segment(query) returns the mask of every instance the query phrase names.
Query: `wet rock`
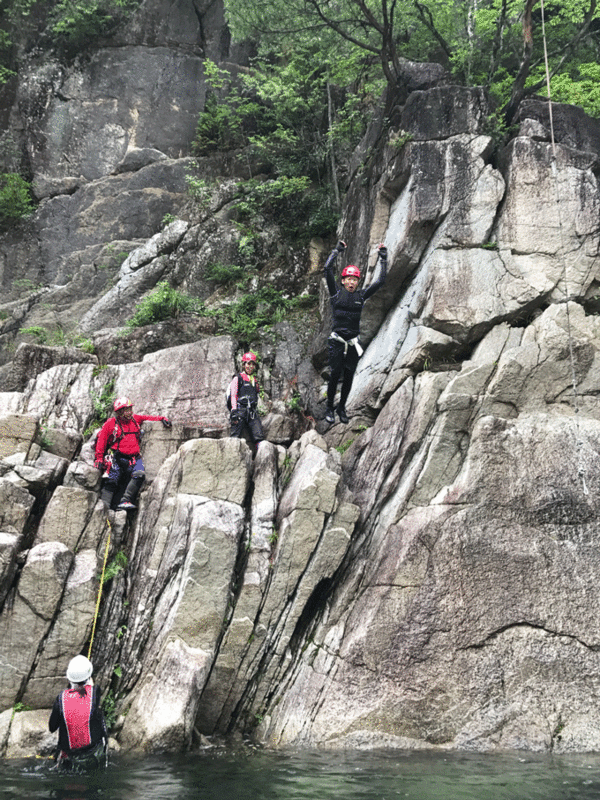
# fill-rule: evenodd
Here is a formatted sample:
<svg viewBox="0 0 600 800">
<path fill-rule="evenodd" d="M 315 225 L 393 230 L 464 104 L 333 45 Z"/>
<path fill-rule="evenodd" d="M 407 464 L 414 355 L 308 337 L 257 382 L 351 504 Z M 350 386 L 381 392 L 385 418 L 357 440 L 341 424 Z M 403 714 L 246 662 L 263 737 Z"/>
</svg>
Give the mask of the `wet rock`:
<svg viewBox="0 0 600 800">
<path fill-rule="evenodd" d="M 5 755 L 6 758 L 32 759 L 36 756 L 43 756 L 50 757 L 56 748 L 57 744 L 57 734 L 51 734 L 48 729 L 48 724 L 50 709 L 20 711 L 12 717 Z"/>
</svg>

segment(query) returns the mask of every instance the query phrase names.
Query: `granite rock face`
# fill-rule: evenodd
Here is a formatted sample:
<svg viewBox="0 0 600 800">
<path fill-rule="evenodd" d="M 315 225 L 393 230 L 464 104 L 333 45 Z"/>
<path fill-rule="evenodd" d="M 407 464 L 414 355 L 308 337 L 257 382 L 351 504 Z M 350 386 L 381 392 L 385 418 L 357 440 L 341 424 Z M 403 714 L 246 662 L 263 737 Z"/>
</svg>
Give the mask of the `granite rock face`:
<svg viewBox="0 0 600 800">
<path fill-rule="evenodd" d="M 117 736 L 125 750 L 148 752 L 184 750 L 202 737 L 242 733 L 273 746 L 550 749 L 559 752 L 599 750 L 600 675 L 597 587 L 600 453 L 600 207 L 598 125 L 566 105 L 557 110 L 555 160 L 545 104 L 529 100 L 519 109 L 519 129 L 498 153 L 487 131 L 484 92 L 447 85 L 443 70 L 407 64 L 391 131 L 377 118 L 354 158 L 339 232 L 370 283 L 376 276 L 376 243 L 386 242 L 390 257 L 387 283 L 365 306 L 362 335 L 366 346 L 349 399 L 349 426 L 321 424 L 328 298 L 301 329 L 288 317 L 260 337 L 265 441 L 256 449 L 229 437 L 224 395 L 246 340 L 216 333 L 216 320 L 192 315 L 119 334 L 136 303 L 164 279 L 201 299 L 221 297 L 208 269 L 212 263 L 234 263 L 242 236 L 231 216 L 240 166 L 220 159 L 191 160 L 188 147 L 203 99 L 202 58 L 231 58 L 220 4 L 147 0 L 115 41 L 69 69 L 55 61 L 32 62 L 18 89 L 24 143 L 41 203 L 31 219 L 2 237 L 0 279 L 6 291 L 0 333 L 0 618 L 0 747 L 13 756 L 46 744 L 41 732 L 70 657 L 89 648 L 99 588 L 102 600 L 91 649 L 98 683 L 118 706 Z M 100 502 L 90 426 L 103 421 L 114 395 L 130 395 L 138 412 L 169 416 L 174 427 L 146 422 L 141 447 L 148 477 L 135 514 L 108 513 Z M 272 229 L 263 230 L 255 253 L 278 287 L 317 286 L 325 243 L 312 245 L 311 256 L 285 253 Z M 97 349 L 27 342 L 11 355 L 21 327 L 59 328 L 76 322 Z M 189 207 L 188 175 L 217 179 L 202 207 Z M 109 578 L 98 585 L 108 543 Z M 16 716 L 11 709 L 20 701 L 34 710 Z"/>
</svg>

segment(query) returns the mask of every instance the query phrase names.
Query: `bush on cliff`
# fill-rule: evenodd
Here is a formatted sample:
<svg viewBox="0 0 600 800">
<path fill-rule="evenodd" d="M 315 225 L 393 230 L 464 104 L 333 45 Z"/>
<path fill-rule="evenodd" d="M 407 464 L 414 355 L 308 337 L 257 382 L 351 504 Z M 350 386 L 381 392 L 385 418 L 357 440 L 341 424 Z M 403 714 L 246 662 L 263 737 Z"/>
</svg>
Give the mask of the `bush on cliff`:
<svg viewBox="0 0 600 800">
<path fill-rule="evenodd" d="M 133 316 L 126 324 L 126 328 L 131 329 L 177 317 L 182 313 L 191 312 L 200 312 L 204 306 L 201 301 L 175 289 L 166 282 L 162 282 L 157 285 L 156 289 L 138 303 Z"/>
<path fill-rule="evenodd" d="M 31 196 L 29 183 L 16 173 L 2 173 L 0 176 L 0 224 L 5 226 L 31 213 L 34 209 L 34 204 Z"/>
<path fill-rule="evenodd" d="M 140 5 L 141 0 L 75 0 L 59 0 L 51 15 L 51 23 L 50 28 L 52 37 L 60 47 L 72 55 L 85 48 L 100 37 L 108 35 L 120 24 L 125 21 L 135 8 Z"/>
</svg>

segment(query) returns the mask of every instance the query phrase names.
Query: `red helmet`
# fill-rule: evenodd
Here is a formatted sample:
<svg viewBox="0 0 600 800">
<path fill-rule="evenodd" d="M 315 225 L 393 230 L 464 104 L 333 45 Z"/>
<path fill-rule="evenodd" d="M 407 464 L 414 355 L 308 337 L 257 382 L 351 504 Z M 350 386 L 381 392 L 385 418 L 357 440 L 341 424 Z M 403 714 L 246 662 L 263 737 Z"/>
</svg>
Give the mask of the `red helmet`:
<svg viewBox="0 0 600 800">
<path fill-rule="evenodd" d="M 243 354 L 242 359 L 242 363 L 249 362 L 255 362 L 257 361 L 257 357 L 255 353 L 251 352 L 247 352 Z"/>
<path fill-rule="evenodd" d="M 113 407 L 115 411 L 117 411 L 126 408 L 134 406 L 132 402 L 128 397 L 118 397 L 114 402 Z"/>
<path fill-rule="evenodd" d="M 348 265 L 341 271 L 342 278 L 347 277 L 356 277 L 358 280 L 360 277 L 360 270 L 354 265 Z"/>
</svg>

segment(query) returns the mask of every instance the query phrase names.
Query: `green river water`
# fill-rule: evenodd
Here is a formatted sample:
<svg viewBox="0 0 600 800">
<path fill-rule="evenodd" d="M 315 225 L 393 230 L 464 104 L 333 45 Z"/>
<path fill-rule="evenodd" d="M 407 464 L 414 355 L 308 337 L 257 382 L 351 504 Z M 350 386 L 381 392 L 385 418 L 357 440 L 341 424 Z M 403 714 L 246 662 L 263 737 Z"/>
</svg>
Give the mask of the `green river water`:
<svg viewBox="0 0 600 800">
<path fill-rule="evenodd" d="M 275 752 L 249 748 L 233 752 L 217 749 L 177 756 L 166 756 L 133 760 L 114 755 L 106 772 L 82 776 L 60 776 L 49 767 L 51 762 L 32 759 L 0 762 L 0 799 L 43 800 L 54 798 L 73 800 L 223 800 L 494 800 L 517 800 L 600 799 L 600 755 L 553 756 L 519 753 L 506 755 L 391 751 L 347 752 L 311 751 Z"/>
</svg>

